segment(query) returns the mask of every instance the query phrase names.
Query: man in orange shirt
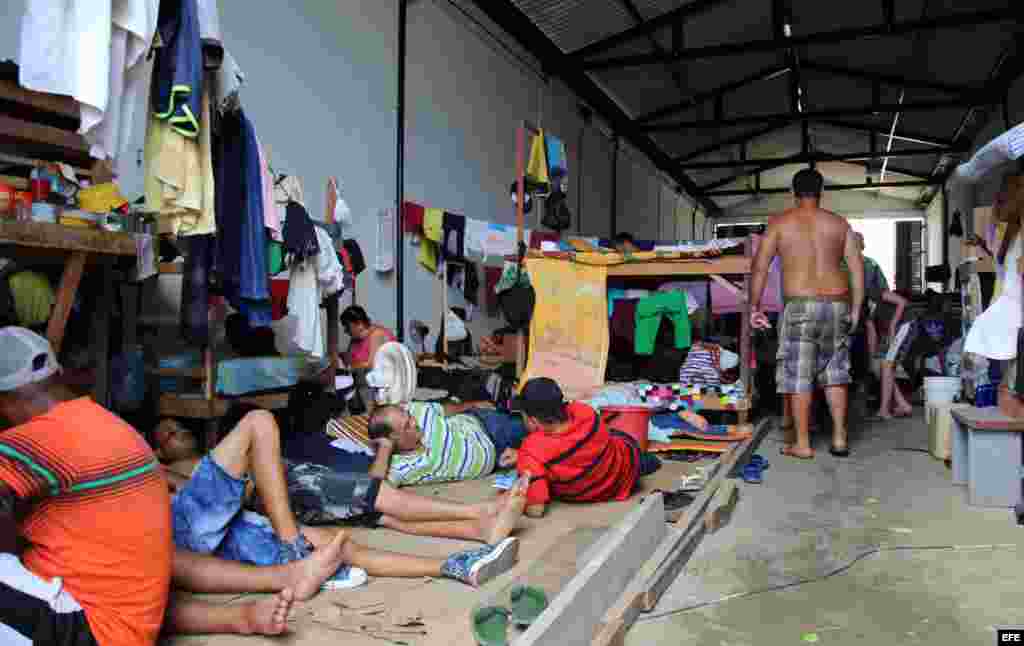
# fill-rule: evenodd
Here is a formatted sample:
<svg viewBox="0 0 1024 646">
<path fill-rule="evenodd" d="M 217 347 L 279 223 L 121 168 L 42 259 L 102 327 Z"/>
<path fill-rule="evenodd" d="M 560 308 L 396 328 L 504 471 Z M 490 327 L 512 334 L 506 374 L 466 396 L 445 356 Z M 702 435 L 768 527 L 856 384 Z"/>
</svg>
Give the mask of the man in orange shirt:
<svg viewBox="0 0 1024 646">
<path fill-rule="evenodd" d="M 86 397 L 81 399 L 52 379 L 60 369 L 47 340 L 24 328 L 0 328 L 0 416 L 5 428 L 0 435 L 0 644 L 62 644 L 116 646 L 144 646 L 156 642 L 167 604 L 173 552 L 169 496 L 157 460 L 143 438 L 132 427 Z M 18 558 L 19 536 L 29 544 Z"/>
</svg>

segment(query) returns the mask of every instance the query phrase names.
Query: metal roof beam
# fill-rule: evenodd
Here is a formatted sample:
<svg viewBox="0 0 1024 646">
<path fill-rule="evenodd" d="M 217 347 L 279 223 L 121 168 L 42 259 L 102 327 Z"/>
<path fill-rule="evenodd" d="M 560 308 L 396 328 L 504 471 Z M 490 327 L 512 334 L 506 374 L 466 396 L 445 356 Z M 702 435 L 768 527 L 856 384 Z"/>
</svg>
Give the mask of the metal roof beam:
<svg viewBox="0 0 1024 646">
<path fill-rule="evenodd" d="M 903 130 L 896 133 L 892 138 L 920 145 L 939 147 L 953 147 L 953 140 L 936 137 L 920 133 L 913 133 Z M 831 119 L 815 120 L 817 123 L 835 128 L 871 134 L 888 136 L 888 132 L 881 128 L 860 124 Z"/>
<path fill-rule="evenodd" d="M 789 127 L 788 123 L 774 125 L 746 133 L 720 140 L 713 144 L 708 145 L 694 151 L 676 157 L 674 161 L 681 162 L 700 157 L 733 145 L 741 145 L 766 135 L 783 130 Z"/>
<path fill-rule="evenodd" d="M 763 69 L 739 80 L 702 92 L 695 93 L 684 100 L 648 113 L 637 118 L 637 123 L 644 123 L 661 119 L 697 106 L 705 102 L 711 101 L 742 88 L 759 82 L 773 79 L 790 71 L 786 66 L 776 65 Z"/>
<path fill-rule="evenodd" d="M 796 122 L 805 119 L 818 120 L 852 116 L 872 116 L 883 113 L 922 111 L 975 107 L 998 104 L 1003 100 L 1001 96 L 995 97 L 979 97 L 973 100 L 963 99 L 956 99 L 941 101 L 931 101 L 897 104 L 869 105 L 844 108 L 832 108 L 805 112 L 800 114 L 786 113 L 779 113 L 756 115 L 745 115 L 728 118 L 681 121 L 640 126 L 642 130 L 648 132 L 668 132 L 692 129 L 716 128 L 757 123 L 780 122 Z"/>
<path fill-rule="evenodd" d="M 711 215 L 719 213 L 720 207 L 702 194 L 695 182 L 679 169 L 670 156 L 647 135 L 638 129 L 637 125 L 619 105 L 549 39 L 530 19 L 509 0 L 473 0 L 475 6 L 500 27 L 515 38 L 530 52 L 537 57 L 551 74 L 562 79 L 577 96 L 607 122 L 613 131 L 624 137 L 639 151 L 648 156 L 653 164 L 672 178 Z"/>
<path fill-rule="evenodd" d="M 823 190 L 827 192 L 888 188 L 916 188 L 940 184 L 942 180 L 936 179 L 930 180 L 921 180 L 898 182 L 886 182 L 855 184 L 844 184 L 824 185 Z M 793 190 L 788 187 L 777 187 L 773 188 L 756 188 L 714 191 L 707 193 L 711 197 L 728 197 L 754 195 L 787 194 Z"/>
<path fill-rule="evenodd" d="M 655 54 L 628 55 L 583 61 L 583 69 L 590 71 L 631 67 L 726 56 L 746 55 L 757 52 L 781 51 L 793 47 L 836 44 L 848 41 L 881 36 L 896 36 L 924 30 L 955 29 L 995 22 L 1018 20 L 1021 10 L 1015 6 L 1019 0 L 1013 0 L 1005 8 L 971 12 L 960 12 L 939 17 L 895 23 L 891 25 L 881 24 L 843 29 L 796 36 L 783 40 L 774 38 L 737 43 L 729 43 L 697 48 L 689 48 L 663 56 Z"/>
<path fill-rule="evenodd" d="M 835 76 L 841 76 L 870 82 L 909 88 L 932 90 L 956 96 L 970 95 L 982 91 L 982 87 L 961 86 L 923 79 L 914 79 L 892 74 L 849 68 L 837 65 L 812 61 L 806 61 L 803 65 L 805 69 Z"/>
<path fill-rule="evenodd" d="M 610 50 L 619 45 L 644 36 L 677 23 L 704 13 L 721 5 L 728 4 L 736 0 L 694 0 L 689 3 L 624 31 L 610 36 L 574 51 L 569 55 L 578 60 Z"/>
<path fill-rule="evenodd" d="M 836 153 L 814 152 L 796 154 L 789 157 L 722 161 L 681 163 L 677 166 L 684 170 L 709 170 L 716 169 L 749 168 L 753 173 L 756 169 L 762 171 L 770 167 L 775 167 L 792 164 L 797 164 L 876 159 L 891 157 L 934 156 L 947 153 L 962 152 L 949 149 L 920 148 L 887 151 L 863 151 L 848 153 Z"/>
<path fill-rule="evenodd" d="M 912 170 L 899 167 L 889 164 L 887 168 L 887 173 L 896 174 L 923 180 L 929 180 L 934 178 L 935 176 L 926 172 Z M 848 161 L 847 163 L 863 167 L 867 170 L 881 170 L 873 168 L 869 162 L 861 161 Z"/>
</svg>

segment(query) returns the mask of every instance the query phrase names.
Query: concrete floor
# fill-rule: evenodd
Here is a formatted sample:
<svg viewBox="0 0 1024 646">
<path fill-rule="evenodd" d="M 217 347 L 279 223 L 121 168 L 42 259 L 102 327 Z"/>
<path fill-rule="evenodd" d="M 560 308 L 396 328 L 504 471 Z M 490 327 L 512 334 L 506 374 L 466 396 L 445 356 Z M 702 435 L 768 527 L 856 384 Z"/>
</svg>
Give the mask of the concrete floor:
<svg viewBox="0 0 1024 646">
<path fill-rule="evenodd" d="M 827 453 L 828 434 L 819 433 L 814 442 L 819 452 L 815 460 L 804 462 L 778 456 L 779 435 L 768 436 L 758 451 L 772 462 L 762 485 L 742 485 L 740 503 L 728 527 L 704 540 L 685 571 L 663 597 L 659 607 L 636 624 L 626 639 L 628 646 L 690 643 L 705 646 L 758 646 L 782 644 L 993 645 L 993 626 L 1024 623 L 1024 574 L 1020 566 L 1020 547 L 1024 545 L 1024 528 L 1018 528 L 1010 510 L 967 507 L 965 489 L 950 484 L 950 471 L 927 453 L 897 450 L 928 447 L 926 424 L 920 414 L 913 419 L 862 425 L 851 436 L 852 457 L 838 460 Z M 819 581 L 722 601 L 725 597 L 824 576 L 873 548 L 932 547 L 960 545 L 962 549 L 891 550 L 864 558 L 844 572 Z M 699 603 L 707 606 L 678 612 Z M 999 545 L 995 550 L 978 546 Z"/>
</svg>

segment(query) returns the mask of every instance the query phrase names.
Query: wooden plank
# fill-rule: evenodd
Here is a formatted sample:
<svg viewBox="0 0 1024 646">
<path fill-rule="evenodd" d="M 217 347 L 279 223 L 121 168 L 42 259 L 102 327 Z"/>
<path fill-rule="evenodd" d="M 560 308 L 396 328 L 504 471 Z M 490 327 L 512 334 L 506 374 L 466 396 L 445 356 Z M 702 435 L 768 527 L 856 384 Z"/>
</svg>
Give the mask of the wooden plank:
<svg viewBox="0 0 1024 646">
<path fill-rule="evenodd" d="M 91 165 L 88 145 L 82 137 L 75 132 L 15 118 L 0 113 L 0 143 L 6 149 L 19 154 L 54 162 L 64 161 L 79 166 L 87 166 Z"/>
<path fill-rule="evenodd" d="M 205 378 L 205 370 L 200 366 L 188 368 L 167 368 L 151 367 L 146 369 L 147 374 L 157 376 L 170 377 L 187 378 L 200 380 Z"/>
<path fill-rule="evenodd" d="M 55 354 L 59 355 L 65 333 L 65 329 L 83 272 L 88 254 L 81 251 L 72 252 L 65 265 L 57 292 L 54 307 L 47 328 L 47 337 Z"/>
<path fill-rule="evenodd" d="M 109 408 L 111 404 L 110 381 L 110 329 L 111 313 L 114 302 L 114 293 L 112 259 L 109 255 L 101 265 L 101 281 L 93 319 L 92 347 L 94 352 L 95 380 L 93 392 L 93 400 L 102 406 Z"/>
<path fill-rule="evenodd" d="M 607 611 L 597 632 L 591 643 L 595 646 L 621 646 L 629 629 L 637 619 L 641 613 L 646 611 L 645 604 L 653 580 L 663 563 L 672 558 L 680 560 L 684 566 L 706 533 L 705 524 L 700 524 L 688 535 L 672 526 L 665 538 L 651 557 L 637 572 L 627 588 L 612 608 Z M 682 552 L 678 546 L 683 546 Z"/>
<path fill-rule="evenodd" d="M 184 263 L 178 262 L 161 262 L 158 266 L 158 270 L 160 274 L 183 274 Z"/>
<path fill-rule="evenodd" d="M 79 104 L 72 98 L 68 96 L 33 91 L 22 87 L 15 82 L 7 80 L 0 80 L 0 99 L 6 100 L 35 108 L 42 111 L 60 115 L 77 120 L 80 118 Z"/>
<path fill-rule="evenodd" d="M 726 256 L 709 260 L 661 261 L 640 262 L 608 266 L 608 277 L 632 277 L 677 276 L 681 275 L 696 276 L 713 274 L 728 275 L 750 274 L 752 262 L 750 258 L 743 256 Z"/>
<path fill-rule="evenodd" d="M 524 646 L 568 646 L 589 644 L 596 634 L 600 620 L 629 584 L 635 573 L 658 547 L 667 533 L 662 495 L 656 494 L 648 497 L 620 523 L 609 531 L 601 549 L 552 601 L 549 606 L 515 643 Z"/>
<path fill-rule="evenodd" d="M 188 394 L 166 393 L 160 395 L 159 404 L 159 415 L 165 417 L 180 417 L 190 419 L 215 419 L 226 414 L 232 403 L 246 403 L 270 410 L 286 409 L 288 401 L 288 393 L 276 393 L 229 398 L 218 397 L 212 400 L 206 400 L 201 393 Z"/>
<path fill-rule="evenodd" d="M 135 241 L 133 234 L 100 230 L 101 229 L 67 227 L 57 224 L 3 220 L 0 224 L 0 244 L 10 244 L 27 247 L 123 256 L 133 256 L 137 254 Z"/>
</svg>

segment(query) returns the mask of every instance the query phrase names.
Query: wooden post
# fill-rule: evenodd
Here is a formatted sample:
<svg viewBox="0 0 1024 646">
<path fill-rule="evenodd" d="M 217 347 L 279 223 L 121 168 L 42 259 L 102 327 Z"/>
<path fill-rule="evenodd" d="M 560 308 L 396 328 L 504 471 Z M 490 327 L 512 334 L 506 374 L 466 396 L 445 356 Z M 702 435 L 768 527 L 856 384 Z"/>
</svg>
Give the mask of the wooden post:
<svg viewBox="0 0 1024 646">
<path fill-rule="evenodd" d="M 81 279 L 88 255 L 87 252 L 75 251 L 70 254 L 64 268 L 56 296 L 55 303 L 47 328 L 47 336 L 55 355 L 59 355 L 65 333 L 65 328 Z"/>
<path fill-rule="evenodd" d="M 340 335 L 339 330 L 339 295 L 336 294 L 327 298 L 326 305 L 326 316 L 328 324 L 327 334 L 328 354 L 329 361 L 327 390 L 333 394 L 336 389 L 336 379 L 340 363 L 339 352 Z"/>
<path fill-rule="evenodd" d="M 751 273 L 749 272 L 743 276 L 743 296 L 740 300 L 745 302 L 741 311 L 741 329 L 739 346 L 740 364 L 740 380 L 744 387 L 744 398 L 752 403 L 754 395 L 754 386 L 751 371 L 752 330 L 749 305 L 752 301 L 751 284 Z M 745 248 L 745 254 L 749 260 L 753 259 L 753 236 L 748 236 Z M 737 414 L 739 424 L 747 423 L 748 417 L 747 407 L 743 407 Z"/>
<path fill-rule="evenodd" d="M 94 401 L 104 407 L 110 407 L 110 321 L 113 304 L 113 274 L 112 259 L 104 256 L 101 261 L 100 284 L 95 306 L 93 343 L 95 370 L 95 379 L 93 391 Z"/>
<path fill-rule="evenodd" d="M 443 364 L 446 369 L 448 366 L 448 362 L 449 340 L 446 331 L 446 320 L 449 309 L 448 304 L 448 286 L 447 282 L 448 274 L 448 263 L 442 259 L 441 289 L 442 293 L 442 312 L 440 333 L 443 340 L 442 348 L 443 356 Z"/>
<path fill-rule="evenodd" d="M 524 243 L 524 210 L 525 188 L 524 180 L 525 168 L 525 152 L 527 127 L 525 122 L 518 128 L 516 147 L 517 151 L 516 168 L 517 199 L 516 204 L 517 248 L 517 261 L 519 261 L 519 250 Z M 516 362 L 516 377 L 519 378 L 524 373 L 526 356 L 525 337 L 521 329 L 517 335 Z"/>
</svg>

